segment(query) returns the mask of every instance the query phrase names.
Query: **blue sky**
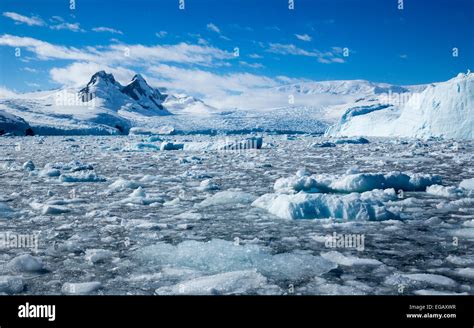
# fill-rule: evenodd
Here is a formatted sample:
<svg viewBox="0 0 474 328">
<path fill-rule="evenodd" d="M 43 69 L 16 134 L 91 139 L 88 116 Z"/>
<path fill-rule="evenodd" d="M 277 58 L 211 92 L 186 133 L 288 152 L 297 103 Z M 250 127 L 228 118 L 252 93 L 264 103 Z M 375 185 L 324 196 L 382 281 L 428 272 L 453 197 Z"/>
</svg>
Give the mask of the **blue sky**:
<svg viewBox="0 0 474 328">
<path fill-rule="evenodd" d="M 279 85 L 304 80 L 362 79 L 399 84 L 416 84 L 447 80 L 460 72 L 474 67 L 474 0 L 404 0 L 402 11 L 397 0 L 294 0 L 294 10 L 289 10 L 287 0 L 185 0 L 185 10 L 179 10 L 179 0 L 131 0 L 107 1 L 75 0 L 75 9 L 71 10 L 69 0 L 28 0 L 22 1 L 2 0 L 0 4 L 0 86 L 18 91 L 54 88 L 63 85 L 79 85 L 86 83 L 91 73 L 99 69 L 111 70 L 121 82 L 126 82 L 135 71 L 141 73 L 155 86 L 160 85 L 194 94 L 220 95 L 244 92 L 248 89 Z M 459 57 L 452 56 L 453 48 L 459 48 Z M 22 50 L 20 56 L 15 56 L 16 47 Z"/>
</svg>

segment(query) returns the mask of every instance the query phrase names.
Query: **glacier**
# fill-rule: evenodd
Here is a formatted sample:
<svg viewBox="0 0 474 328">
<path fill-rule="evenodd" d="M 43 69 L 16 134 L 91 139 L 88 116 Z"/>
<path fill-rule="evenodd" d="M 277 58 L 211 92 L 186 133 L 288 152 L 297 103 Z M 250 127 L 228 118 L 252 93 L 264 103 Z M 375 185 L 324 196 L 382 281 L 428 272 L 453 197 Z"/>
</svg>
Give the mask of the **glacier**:
<svg viewBox="0 0 474 328">
<path fill-rule="evenodd" d="M 329 128 L 326 134 L 333 136 L 374 136 L 423 138 L 438 137 L 453 139 L 474 139 L 474 73 L 467 73 L 460 73 L 455 77 L 445 82 L 435 83 L 427 86 L 423 91 L 412 93 L 406 102 L 398 104 L 386 104 L 380 99 L 360 105 L 349 107 L 338 122 Z"/>
</svg>

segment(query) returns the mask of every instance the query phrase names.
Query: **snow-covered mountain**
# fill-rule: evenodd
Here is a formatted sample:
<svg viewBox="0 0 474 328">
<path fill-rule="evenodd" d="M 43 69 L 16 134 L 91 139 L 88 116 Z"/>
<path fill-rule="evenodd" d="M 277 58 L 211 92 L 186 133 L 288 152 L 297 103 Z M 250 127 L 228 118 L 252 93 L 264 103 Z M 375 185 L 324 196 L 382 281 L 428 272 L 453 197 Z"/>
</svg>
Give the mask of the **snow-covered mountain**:
<svg viewBox="0 0 474 328">
<path fill-rule="evenodd" d="M 182 132 L 218 132 L 261 131 L 325 133 L 336 136 L 393 136 L 422 137 L 437 136 L 451 138 L 473 139 L 474 102 L 473 73 L 461 74 L 450 81 L 428 85 L 400 86 L 361 80 L 312 82 L 308 81 L 258 90 L 241 98 L 254 101 L 258 97 L 267 107 L 261 108 L 243 107 L 229 109 L 213 107 L 201 100 L 185 94 L 172 94 L 165 90 L 152 88 L 141 75 L 136 74 L 128 84 L 122 85 L 111 74 L 101 71 L 94 74 L 87 85 L 79 89 L 66 88 L 59 90 L 38 92 L 0 97 L 0 109 L 4 114 L 2 133 L 24 134 L 29 127 L 35 134 L 125 134 L 133 127 L 156 130 L 166 126 Z"/>
<path fill-rule="evenodd" d="M 311 94 L 323 94 L 346 95 L 355 95 L 359 97 L 374 95 L 390 92 L 395 92 L 399 93 L 404 92 L 409 92 L 411 87 L 409 86 L 400 86 L 383 83 L 376 83 L 364 80 L 337 80 L 333 81 L 325 81 L 315 82 L 311 81 L 287 85 L 275 88 L 282 92 L 288 93 Z"/>
<path fill-rule="evenodd" d="M 327 131 L 327 135 L 340 136 L 391 136 L 414 137 L 439 137 L 459 139 L 474 139 L 474 74 L 469 72 L 467 74 L 461 73 L 454 78 L 448 81 L 429 85 L 421 91 L 412 93 L 406 98 L 396 94 L 390 94 L 384 99 L 368 100 L 349 106 L 339 121 Z"/>
<path fill-rule="evenodd" d="M 220 110 L 207 104 L 203 101 L 194 97 L 183 94 L 176 94 L 172 95 L 168 95 L 162 105 L 169 111 L 174 114 L 204 115 L 205 116 L 216 114 L 220 112 Z"/>
<path fill-rule="evenodd" d="M 37 92 L 13 95 L 0 99 L 0 110 L 20 118 L 26 123 L 30 125 L 35 134 L 122 134 L 127 132 L 134 123 L 130 117 L 144 117 L 170 115 L 170 113 L 161 105 L 166 97 L 157 90 L 149 86 L 142 76 L 136 74 L 128 85 L 123 86 L 115 80 L 114 76 L 103 71 L 99 71 L 93 75 L 87 85 L 79 90 L 72 88 L 66 88 L 58 90 Z M 16 134 L 21 134 L 22 128 L 13 128 L 12 124 L 4 131 Z"/>
</svg>

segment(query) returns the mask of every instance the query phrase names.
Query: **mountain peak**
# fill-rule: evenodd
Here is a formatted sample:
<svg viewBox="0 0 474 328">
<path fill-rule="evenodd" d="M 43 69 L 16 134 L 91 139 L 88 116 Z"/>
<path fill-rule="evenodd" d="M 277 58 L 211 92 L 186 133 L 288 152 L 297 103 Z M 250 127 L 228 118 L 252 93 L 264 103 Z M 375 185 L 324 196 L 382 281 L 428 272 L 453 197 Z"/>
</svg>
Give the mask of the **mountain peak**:
<svg viewBox="0 0 474 328">
<path fill-rule="evenodd" d="M 157 90 L 149 86 L 145 79 L 139 74 L 135 74 L 130 83 L 124 87 L 123 86 L 122 92 L 136 101 L 145 109 L 152 108 L 163 109 L 161 104 L 165 97 Z"/>
<path fill-rule="evenodd" d="M 101 70 L 92 75 L 91 79 L 87 85 L 96 84 L 101 80 L 105 80 L 103 81 L 109 82 L 114 84 L 117 83 L 112 73 L 107 73 L 103 70 Z"/>
<path fill-rule="evenodd" d="M 142 75 L 137 73 L 137 74 L 134 75 L 131 81 L 132 82 L 138 80 L 138 81 L 142 81 L 146 83 L 146 82 Z"/>
</svg>

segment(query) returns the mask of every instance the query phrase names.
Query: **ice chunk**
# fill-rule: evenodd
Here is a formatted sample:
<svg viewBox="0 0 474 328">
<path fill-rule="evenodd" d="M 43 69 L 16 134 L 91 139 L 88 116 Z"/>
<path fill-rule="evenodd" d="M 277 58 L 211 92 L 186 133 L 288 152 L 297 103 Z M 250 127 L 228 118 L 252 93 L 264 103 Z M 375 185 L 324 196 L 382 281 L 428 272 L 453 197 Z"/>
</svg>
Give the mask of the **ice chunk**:
<svg viewBox="0 0 474 328">
<path fill-rule="evenodd" d="M 336 144 L 367 144 L 370 142 L 366 138 L 360 137 L 356 138 L 345 138 L 337 139 L 333 142 Z"/>
<path fill-rule="evenodd" d="M 430 295 L 440 296 L 447 295 L 468 295 L 466 292 L 462 293 L 451 292 L 447 291 L 441 291 L 430 289 L 420 289 L 422 290 L 418 290 L 414 291 L 414 294 L 423 296 Z"/>
<path fill-rule="evenodd" d="M 474 268 L 468 267 L 464 268 L 459 268 L 455 270 L 455 274 L 462 277 L 469 279 L 474 279 Z"/>
<path fill-rule="evenodd" d="M 248 204 L 253 202 L 257 198 L 253 195 L 245 192 L 239 191 L 233 191 L 228 190 L 222 191 L 217 193 L 210 197 L 202 201 L 198 206 L 203 207 L 221 205 L 244 204 Z"/>
<path fill-rule="evenodd" d="M 160 150 L 160 147 L 154 144 L 150 143 L 146 143 L 140 142 L 135 144 L 135 149 L 140 150 L 152 150 L 156 151 Z"/>
<path fill-rule="evenodd" d="M 70 211 L 67 207 L 63 206 L 44 205 L 43 205 L 41 210 L 42 214 L 47 215 L 57 215 L 69 212 Z"/>
<path fill-rule="evenodd" d="M 85 253 L 85 260 L 89 262 L 91 264 L 101 263 L 109 261 L 114 255 L 115 254 L 111 251 L 103 249 L 87 249 Z"/>
<path fill-rule="evenodd" d="M 13 209 L 6 204 L 2 202 L 0 202 L 0 218 L 10 218 L 15 212 Z"/>
<path fill-rule="evenodd" d="M 193 295 L 207 295 L 211 294 L 216 295 L 241 294 L 258 294 L 265 293 L 267 283 L 267 279 L 262 275 L 254 270 L 243 270 L 241 271 L 236 271 L 221 273 L 213 275 L 201 277 L 179 283 L 179 284 L 167 287 L 162 287 L 156 290 L 156 294 L 161 295 L 174 295 L 178 294 Z M 272 289 L 272 294 L 278 293 L 279 289 L 277 286 L 268 286 Z"/>
<path fill-rule="evenodd" d="M 256 245 L 242 245 L 232 242 L 218 239 L 214 239 L 208 242 L 185 241 L 175 246 L 164 243 L 159 243 L 141 248 L 135 253 L 135 257 L 140 261 L 149 265 L 157 265 L 165 267 L 184 268 L 197 270 L 207 275 L 227 272 L 253 269 L 267 277 L 278 280 L 290 279 L 296 281 L 309 277 L 318 276 L 337 267 L 336 264 L 321 257 L 308 254 L 284 253 L 272 255 L 269 249 Z"/>
<path fill-rule="evenodd" d="M 94 169 L 92 165 L 93 164 L 85 163 L 76 160 L 68 163 L 64 163 L 60 162 L 56 163 L 49 163 L 45 165 L 45 168 L 50 168 L 62 170 L 72 172 L 85 171 L 92 170 Z"/>
<path fill-rule="evenodd" d="M 61 182 L 68 182 L 72 183 L 75 182 L 104 182 L 107 180 L 106 179 L 97 175 L 93 172 L 87 173 L 89 172 L 78 172 L 76 173 L 66 174 L 62 174 L 59 178 Z"/>
<path fill-rule="evenodd" d="M 135 189 L 139 187 L 139 184 L 135 182 L 122 178 L 118 178 L 116 181 L 109 185 L 109 190 L 116 191 L 122 191 L 128 189 Z"/>
<path fill-rule="evenodd" d="M 464 194 L 464 190 L 453 186 L 447 187 L 441 185 L 435 184 L 437 185 L 432 185 L 428 187 L 427 186 L 426 192 L 429 194 L 444 197 L 456 197 L 461 196 Z"/>
<path fill-rule="evenodd" d="M 458 284 L 452 279 L 441 275 L 424 273 L 402 274 L 397 273 L 393 275 L 386 278 L 385 283 L 391 285 L 420 285 L 418 284 L 430 285 L 448 287 L 454 287 Z"/>
<path fill-rule="evenodd" d="M 148 205 L 156 203 L 162 203 L 164 199 L 157 197 L 150 197 L 150 196 L 146 194 L 142 187 L 139 187 L 133 191 L 129 196 L 121 201 L 121 203 L 127 203 L 141 205 Z"/>
<path fill-rule="evenodd" d="M 184 148 L 184 144 L 180 143 L 164 142 L 163 142 L 160 147 L 161 152 L 162 151 L 169 150 L 181 150 Z"/>
<path fill-rule="evenodd" d="M 22 279 L 21 277 L 13 276 L 0 276 L 0 293 L 12 294 L 16 294 L 22 292 L 24 288 L 24 284 Z"/>
<path fill-rule="evenodd" d="M 39 176 L 46 177 L 57 177 L 61 175 L 61 174 L 60 170 L 52 168 L 46 168 L 46 167 L 39 172 Z"/>
<path fill-rule="evenodd" d="M 63 294 L 80 295 L 89 294 L 101 288 L 102 288 L 102 284 L 96 281 L 94 282 L 72 283 L 67 283 L 63 284 L 62 289 Z"/>
<path fill-rule="evenodd" d="M 361 258 L 353 256 L 348 256 L 336 251 L 327 252 L 321 253 L 322 257 L 339 265 L 344 266 L 376 266 L 384 264 L 377 260 L 373 259 Z"/>
<path fill-rule="evenodd" d="M 32 171 L 36 168 L 35 167 L 34 163 L 30 160 L 26 162 L 22 166 L 25 171 Z"/>
<path fill-rule="evenodd" d="M 474 191 L 474 178 L 470 178 L 472 179 L 466 179 L 462 181 L 461 182 L 459 186 L 462 188 Z"/>
<path fill-rule="evenodd" d="M 322 175 L 300 176 L 296 175 L 291 177 L 278 179 L 274 185 L 274 190 L 278 192 L 299 191 L 303 190 L 310 192 L 362 192 L 377 189 L 382 189 L 393 188 L 397 190 L 414 191 L 424 191 L 429 185 L 441 183 L 441 178 L 437 176 L 418 174 L 407 174 L 399 172 L 391 172 L 387 173 L 367 173 L 347 174 L 339 176 L 323 174 Z"/>
<path fill-rule="evenodd" d="M 324 148 L 329 148 L 336 147 L 336 144 L 332 142 L 326 141 L 324 141 L 319 143 L 315 143 L 311 146 L 315 148 L 317 147 Z"/>
<path fill-rule="evenodd" d="M 462 256 L 448 255 L 450 256 L 446 257 L 446 261 L 447 261 L 456 265 L 462 266 L 471 265 L 469 266 L 474 266 L 474 255 Z"/>
<path fill-rule="evenodd" d="M 266 194 L 254 201 L 252 205 L 266 210 L 272 214 L 285 219 L 314 219 L 331 218 L 345 220 L 360 220 L 364 221 L 373 220 L 386 220 L 398 218 L 395 214 L 386 209 L 382 202 L 397 198 L 394 189 L 389 189 L 385 191 L 379 191 L 367 192 L 362 194 L 354 193 L 348 195 L 326 194 L 310 194 L 302 192 L 294 195 L 278 194 Z"/>
<path fill-rule="evenodd" d="M 18 272 L 40 272 L 44 270 L 43 264 L 40 258 L 32 256 L 28 254 L 24 254 L 18 256 L 14 258 L 9 262 L 8 262 L 7 266 L 11 271 Z"/>
<path fill-rule="evenodd" d="M 210 191 L 219 189 L 218 185 L 213 182 L 212 180 L 208 179 L 202 181 L 201 182 L 198 188 L 196 188 L 200 191 Z"/>
</svg>

